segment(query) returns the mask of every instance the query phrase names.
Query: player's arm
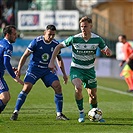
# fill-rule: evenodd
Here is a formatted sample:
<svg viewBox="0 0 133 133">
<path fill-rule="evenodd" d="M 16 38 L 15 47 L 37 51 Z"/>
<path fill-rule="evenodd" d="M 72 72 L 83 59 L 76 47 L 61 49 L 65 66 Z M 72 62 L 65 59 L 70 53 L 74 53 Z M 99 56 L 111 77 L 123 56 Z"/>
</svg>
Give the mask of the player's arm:
<svg viewBox="0 0 133 133">
<path fill-rule="evenodd" d="M 56 46 L 53 52 L 50 62 L 48 66 L 51 70 L 53 73 L 55 70 L 55 64 L 54 63 L 57 56 L 59 52 L 62 48 L 64 48 L 63 44 L 60 44 Z"/>
<path fill-rule="evenodd" d="M 20 60 L 18 64 L 18 74 L 19 78 L 21 74 L 21 69 L 25 63 L 27 59 L 28 56 L 29 58 L 29 56 L 32 52 L 27 48 L 24 53 L 20 59 Z"/>
<path fill-rule="evenodd" d="M 23 81 L 18 77 L 16 75 L 14 72 L 10 63 L 10 57 L 8 56 L 4 56 L 4 65 L 6 69 L 13 79 L 17 82 L 23 85 Z"/>
<path fill-rule="evenodd" d="M 66 84 L 68 80 L 68 78 L 65 71 L 64 63 L 61 56 L 59 55 L 57 55 L 57 63 L 61 70 L 63 74 L 64 83 Z"/>
</svg>

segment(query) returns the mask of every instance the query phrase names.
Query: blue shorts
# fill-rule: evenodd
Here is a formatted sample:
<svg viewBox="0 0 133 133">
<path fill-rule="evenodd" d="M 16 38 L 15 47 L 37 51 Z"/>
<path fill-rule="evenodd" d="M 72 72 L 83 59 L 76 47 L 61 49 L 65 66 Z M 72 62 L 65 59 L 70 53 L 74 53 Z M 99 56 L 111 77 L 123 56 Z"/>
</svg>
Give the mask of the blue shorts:
<svg viewBox="0 0 133 133">
<path fill-rule="evenodd" d="M 0 94 L 6 91 L 9 91 L 9 89 L 5 80 L 3 79 L 5 78 L 0 78 Z"/>
<path fill-rule="evenodd" d="M 52 85 L 52 84 L 55 80 L 59 80 L 56 74 L 51 72 L 49 69 L 44 69 L 33 67 L 29 67 L 26 73 L 24 80 L 24 82 L 30 82 L 31 84 L 35 84 L 38 79 L 41 79 L 47 88 L 48 87 Z"/>
</svg>

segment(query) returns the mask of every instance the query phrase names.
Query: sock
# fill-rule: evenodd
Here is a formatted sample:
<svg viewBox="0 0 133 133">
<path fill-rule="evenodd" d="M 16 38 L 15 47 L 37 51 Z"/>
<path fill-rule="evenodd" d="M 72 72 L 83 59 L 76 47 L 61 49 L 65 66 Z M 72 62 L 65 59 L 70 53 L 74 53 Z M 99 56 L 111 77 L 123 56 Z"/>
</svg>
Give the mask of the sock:
<svg viewBox="0 0 133 133">
<path fill-rule="evenodd" d="M 80 112 L 80 113 L 84 112 L 83 109 L 83 98 L 79 100 L 76 100 L 77 105 Z"/>
<path fill-rule="evenodd" d="M 26 97 L 27 97 L 27 93 L 26 93 L 23 91 L 22 90 L 18 96 L 18 98 L 16 102 L 15 110 L 18 111 L 19 111 L 21 107 L 25 101 Z"/>
<path fill-rule="evenodd" d="M 0 98 L 0 113 L 3 111 L 6 106 Z"/>
<path fill-rule="evenodd" d="M 63 105 L 63 95 L 61 94 L 55 94 L 55 96 L 54 100 L 56 105 L 56 109 L 57 115 L 60 115 L 62 111 Z"/>
<path fill-rule="evenodd" d="M 95 104 L 90 104 L 90 109 L 95 108 L 97 108 L 97 103 Z"/>
</svg>

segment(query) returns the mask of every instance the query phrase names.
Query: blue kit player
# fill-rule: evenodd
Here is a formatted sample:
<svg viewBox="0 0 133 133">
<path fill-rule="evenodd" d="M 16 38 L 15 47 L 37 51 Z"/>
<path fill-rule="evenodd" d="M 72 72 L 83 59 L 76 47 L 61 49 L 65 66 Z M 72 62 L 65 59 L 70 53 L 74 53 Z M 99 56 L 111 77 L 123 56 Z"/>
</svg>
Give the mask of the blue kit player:
<svg viewBox="0 0 133 133">
<path fill-rule="evenodd" d="M 57 116 L 56 119 L 67 120 L 69 119 L 62 113 L 63 103 L 62 87 L 61 86 L 58 78 L 56 74 L 51 72 L 48 66 L 49 63 L 53 52 L 55 47 L 59 44 L 54 38 L 56 30 L 56 27 L 53 25 L 48 25 L 46 28 L 45 32 L 44 30 L 44 35 L 36 38 L 31 42 L 26 50 L 22 56 L 19 62 L 18 67 L 18 76 L 20 76 L 20 72 L 22 67 L 25 63 L 28 56 L 31 55 L 30 62 L 27 69 L 24 81 L 24 85 L 22 90 L 18 96 L 18 98 L 16 102 L 15 110 L 14 110 L 13 114 L 10 119 L 13 120 L 17 120 L 19 111 L 22 106 L 23 105 L 28 94 L 32 88 L 35 83 L 40 79 L 42 80 L 46 87 L 50 87 L 51 86 L 55 92 L 55 95 L 54 100 L 55 100 Z M 65 83 L 67 83 L 68 78 L 65 71 L 63 62 L 61 57 L 58 53 L 57 58 L 58 64 L 63 74 L 63 78 Z"/>
<path fill-rule="evenodd" d="M 3 30 L 4 37 L 1 41 L 0 39 L 0 114 L 3 111 L 7 104 L 10 99 L 10 95 L 8 86 L 3 76 L 4 76 L 5 69 L 6 69 L 13 79 L 17 82 L 23 85 L 23 81 L 19 79 L 19 77 L 15 75 L 14 71 L 16 71 L 16 69 L 11 66 L 10 61 L 13 50 L 12 42 L 13 43 L 14 43 L 16 39 L 17 36 L 16 27 L 12 25 L 10 25 L 6 26 Z"/>
</svg>

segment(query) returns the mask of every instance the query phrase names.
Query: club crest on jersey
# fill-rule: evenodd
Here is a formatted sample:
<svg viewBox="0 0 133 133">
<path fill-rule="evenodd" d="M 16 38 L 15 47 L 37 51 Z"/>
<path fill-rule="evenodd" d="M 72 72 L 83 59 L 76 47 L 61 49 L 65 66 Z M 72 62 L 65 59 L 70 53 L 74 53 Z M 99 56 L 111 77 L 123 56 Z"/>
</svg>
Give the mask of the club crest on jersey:
<svg viewBox="0 0 133 133">
<path fill-rule="evenodd" d="M 42 60 L 45 61 L 47 61 L 49 58 L 49 54 L 48 53 L 44 53 L 42 56 Z"/>
<path fill-rule="evenodd" d="M 51 51 L 52 53 L 54 49 L 52 48 L 54 47 L 51 47 Z"/>
<path fill-rule="evenodd" d="M 98 46 L 92 45 L 91 48 L 93 50 L 95 50 L 97 47 Z"/>
</svg>

